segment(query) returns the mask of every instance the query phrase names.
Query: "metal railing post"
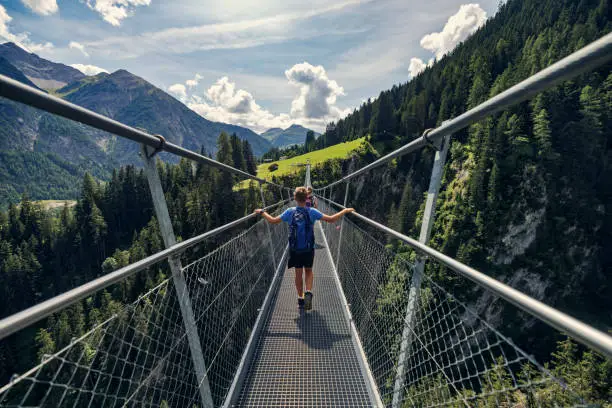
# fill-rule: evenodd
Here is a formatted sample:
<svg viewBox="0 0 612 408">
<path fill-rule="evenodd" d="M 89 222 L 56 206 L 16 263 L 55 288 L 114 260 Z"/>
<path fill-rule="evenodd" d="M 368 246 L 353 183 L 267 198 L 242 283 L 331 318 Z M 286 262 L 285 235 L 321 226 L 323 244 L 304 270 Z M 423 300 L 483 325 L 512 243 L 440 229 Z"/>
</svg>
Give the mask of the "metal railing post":
<svg viewBox="0 0 612 408">
<path fill-rule="evenodd" d="M 201 398 L 203 406 L 209 408 L 214 406 L 206 371 L 206 367 L 188 289 L 183 275 L 180 259 L 176 256 L 170 256 L 168 261 L 172 274 L 174 286 L 176 291 L 192 357 Z M 161 234 L 166 248 L 173 246 L 176 241 L 164 194 L 157 169 L 154 155 L 155 149 L 143 144 L 141 148 L 145 170 Z"/>
<path fill-rule="evenodd" d="M 336 262 L 336 269 L 339 273 L 339 263 L 341 250 L 342 240 L 344 228 L 344 218 L 343 216 L 340 222 L 340 231 L 338 243 L 338 246 Z M 348 180 L 346 183 L 346 187 L 343 205 L 345 207 L 347 206 L 347 202 L 348 198 L 350 183 Z"/>
<path fill-rule="evenodd" d="M 275 261 L 275 256 L 274 247 L 272 239 L 272 235 L 269 223 L 267 221 L 263 223 L 265 223 L 267 231 L 267 233 L 270 245 L 271 259 L 273 263 L 273 267 L 276 268 L 277 266 L 276 259 Z M 262 208 L 265 208 L 266 206 L 263 188 L 263 185 L 260 181 L 260 192 L 262 203 Z"/>
<path fill-rule="evenodd" d="M 403 394 L 403 386 L 405 379 L 406 365 L 414 333 L 414 327 L 418 305 L 419 293 L 424 269 L 425 259 L 419 256 L 415 264 L 409 292 L 408 303 L 405 317 L 399 356 L 393 394 L 392 407 L 397 408 L 401 406 Z M 442 141 L 439 149 L 436 153 L 431 176 L 420 233 L 419 242 L 426 244 L 430 237 L 435 214 L 436 202 L 440 187 L 443 170 L 450 143 L 450 135 L 446 135 Z"/>
</svg>

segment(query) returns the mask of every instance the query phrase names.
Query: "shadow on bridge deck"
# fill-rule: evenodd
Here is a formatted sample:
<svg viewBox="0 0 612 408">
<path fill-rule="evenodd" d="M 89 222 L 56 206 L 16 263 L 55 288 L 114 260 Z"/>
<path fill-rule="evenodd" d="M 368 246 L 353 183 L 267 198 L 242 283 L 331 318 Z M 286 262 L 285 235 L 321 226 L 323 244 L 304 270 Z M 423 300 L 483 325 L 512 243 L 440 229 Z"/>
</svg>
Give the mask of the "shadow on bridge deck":
<svg viewBox="0 0 612 408">
<path fill-rule="evenodd" d="M 314 269 L 315 276 L 313 288 L 314 298 L 312 311 L 300 313 L 297 308 L 293 269 L 285 271 L 257 345 L 255 353 L 240 396 L 239 406 L 279 406 L 288 407 L 293 406 L 308 407 L 315 406 L 368 407 L 372 405 L 351 336 L 349 324 L 345 316 L 338 285 L 334 275 L 332 263 L 326 249 L 316 250 Z M 322 242 L 322 231 L 316 227 L 317 242 Z"/>
</svg>

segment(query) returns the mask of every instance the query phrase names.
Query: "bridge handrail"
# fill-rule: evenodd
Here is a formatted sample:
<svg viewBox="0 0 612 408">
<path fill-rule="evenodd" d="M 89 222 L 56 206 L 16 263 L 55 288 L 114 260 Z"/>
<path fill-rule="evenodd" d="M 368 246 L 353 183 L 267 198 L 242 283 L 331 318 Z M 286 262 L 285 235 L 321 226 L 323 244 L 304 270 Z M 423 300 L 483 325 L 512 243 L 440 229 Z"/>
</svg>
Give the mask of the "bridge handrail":
<svg viewBox="0 0 612 408">
<path fill-rule="evenodd" d="M 0 340 L 24 328 L 66 308 L 78 301 L 88 297 L 109 286 L 125 279 L 159 262 L 181 253 L 193 246 L 203 241 L 256 217 L 256 214 L 250 214 L 219 227 L 171 246 L 150 256 L 114 271 L 38 304 L 0 320 Z M 291 201 L 286 199 L 265 208 L 267 211 Z"/>
<path fill-rule="evenodd" d="M 159 151 L 163 151 L 233 173 L 240 177 L 283 188 L 285 187 L 258 177 L 172 143 L 157 135 L 152 135 L 146 132 L 127 125 L 42 91 L 0 74 L 0 95 L 8 99 L 28 105 L 42 110 L 113 134 L 151 147 Z"/>
<path fill-rule="evenodd" d="M 418 252 L 434 259 L 462 276 L 511 303 L 522 310 L 557 329 L 568 334 L 573 338 L 587 346 L 601 353 L 608 358 L 612 360 L 612 337 L 603 332 L 592 327 L 523 293 L 432 248 L 356 212 L 352 212 L 351 215 L 384 232 L 404 242 Z M 320 195 L 318 198 L 343 210 L 344 206 Z"/>
<path fill-rule="evenodd" d="M 428 130 L 425 134 L 362 168 L 355 171 L 334 182 L 314 190 L 319 191 L 347 181 L 372 169 L 404 155 L 431 144 L 438 144 L 445 135 L 452 134 L 495 113 L 526 100 L 538 93 L 557 84 L 603 64 L 612 59 L 612 32 L 564 58 L 495 96 L 455 118 L 445 122 L 433 130 Z"/>
</svg>

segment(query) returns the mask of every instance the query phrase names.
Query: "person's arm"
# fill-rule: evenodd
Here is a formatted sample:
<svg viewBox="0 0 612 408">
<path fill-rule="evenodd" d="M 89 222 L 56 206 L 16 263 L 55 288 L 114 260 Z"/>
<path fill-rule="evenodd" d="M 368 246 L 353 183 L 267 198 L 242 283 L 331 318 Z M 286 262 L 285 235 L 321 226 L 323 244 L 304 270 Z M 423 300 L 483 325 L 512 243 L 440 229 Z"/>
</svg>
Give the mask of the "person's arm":
<svg viewBox="0 0 612 408">
<path fill-rule="evenodd" d="M 260 215 L 270 223 L 273 224 L 277 224 L 281 222 L 282 221 L 280 216 L 274 217 L 268 214 L 265 210 L 261 209 L 257 209 L 253 212 Z"/>
<path fill-rule="evenodd" d="M 354 212 L 354 208 L 346 208 L 333 215 L 325 215 L 320 219 L 329 223 L 333 223 L 337 221 L 339 219 L 346 214 L 353 212 Z"/>
</svg>

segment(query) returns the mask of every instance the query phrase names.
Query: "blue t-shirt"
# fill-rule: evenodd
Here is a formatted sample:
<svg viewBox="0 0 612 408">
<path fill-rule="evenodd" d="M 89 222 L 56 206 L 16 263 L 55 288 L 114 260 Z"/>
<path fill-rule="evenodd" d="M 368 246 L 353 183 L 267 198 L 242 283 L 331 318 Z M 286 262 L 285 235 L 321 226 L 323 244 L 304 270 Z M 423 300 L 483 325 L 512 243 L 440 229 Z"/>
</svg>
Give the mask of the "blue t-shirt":
<svg viewBox="0 0 612 408">
<path fill-rule="evenodd" d="M 304 230 L 305 226 L 304 222 L 297 224 L 297 248 L 303 248 L 307 246 L 305 241 L 307 235 Z M 314 223 L 319 220 L 323 217 L 322 213 L 316 209 L 312 207 L 308 208 L 304 207 L 309 212 L 311 223 L 311 227 L 314 227 Z M 292 222 L 293 215 L 297 208 L 293 207 L 284 211 L 280 216 L 281 220 L 289 224 Z"/>
</svg>

